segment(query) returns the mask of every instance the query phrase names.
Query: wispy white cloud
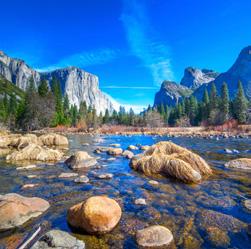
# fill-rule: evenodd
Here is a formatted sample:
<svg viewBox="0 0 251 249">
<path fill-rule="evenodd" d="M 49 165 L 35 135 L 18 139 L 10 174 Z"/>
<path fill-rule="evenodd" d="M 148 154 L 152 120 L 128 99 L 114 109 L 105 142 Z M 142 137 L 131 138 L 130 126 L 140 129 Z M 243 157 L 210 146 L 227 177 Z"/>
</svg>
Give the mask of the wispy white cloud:
<svg viewBox="0 0 251 249">
<path fill-rule="evenodd" d="M 120 52 L 119 50 L 115 50 L 107 48 L 103 49 L 100 49 L 92 51 L 84 51 L 66 57 L 60 60 L 56 63 L 52 65 L 47 66 L 43 68 L 39 68 L 36 70 L 41 71 L 49 71 L 70 66 L 74 66 L 82 68 L 87 66 L 104 64 L 111 61 L 115 59 L 119 56 Z"/>
<path fill-rule="evenodd" d="M 123 106 L 127 112 L 132 108 L 135 113 L 139 113 L 143 111 L 146 107 L 147 106 L 141 105 L 134 105 L 123 103 L 122 103 L 119 101 L 110 96 L 109 94 L 105 93 L 105 94 L 110 100 L 113 106 L 116 111 L 119 111 L 120 106 Z"/>
<path fill-rule="evenodd" d="M 169 48 L 167 45 L 159 40 L 156 33 L 152 29 L 148 19 L 146 10 L 145 6 L 133 0 L 124 0 L 124 10 L 121 18 L 125 28 L 128 41 L 133 54 L 139 58 L 140 58 L 143 63 L 143 65 L 149 69 L 152 75 L 154 82 L 158 85 L 164 80 L 173 80 L 173 73 L 171 68 Z"/>
</svg>

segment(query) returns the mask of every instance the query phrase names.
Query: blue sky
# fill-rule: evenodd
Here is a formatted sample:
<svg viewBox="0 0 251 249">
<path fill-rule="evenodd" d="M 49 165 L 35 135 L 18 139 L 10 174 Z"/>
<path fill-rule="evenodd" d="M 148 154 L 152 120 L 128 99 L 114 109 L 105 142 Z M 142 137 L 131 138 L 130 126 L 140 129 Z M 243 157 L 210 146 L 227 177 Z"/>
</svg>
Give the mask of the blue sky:
<svg viewBox="0 0 251 249">
<path fill-rule="evenodd" d="M 1 1 L 1 17 L 0 50 L 4 51 L 11 56 L 23 58 L 31 66 L 40 70 L 46 70 L 73 65 L 99 76 L 101 89 L 110 95 L 120 103 L 132 105 L 137 109 L 153 103 L 154 95 L 163 80 L 173 80 L 179 82 L 183 74 L 184 68 L 188 66 L 213 69 L 219 72 L 224 72 L 232 65 L 241 49 L 251 43 L 251 0 L 181 0 L 177 1 L 165 0 L 77 0 L 65 1 L 39 0 L 33 1 L 23 0 Z"/>
</svg>

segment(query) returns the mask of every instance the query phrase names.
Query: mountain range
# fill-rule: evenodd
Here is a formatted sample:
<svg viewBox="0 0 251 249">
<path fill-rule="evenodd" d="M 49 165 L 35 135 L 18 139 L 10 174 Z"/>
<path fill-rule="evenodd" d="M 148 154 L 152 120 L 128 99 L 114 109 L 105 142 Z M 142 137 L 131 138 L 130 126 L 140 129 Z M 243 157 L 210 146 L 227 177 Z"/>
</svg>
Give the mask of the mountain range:
<svg viewBox="0 0 251 249">
<path fill-rule="evenodd" d="M 25 91 L 28 87 L 30 76 L 34 79 L 35 85 L 37 88 L 42 78 L 43 79 L 47 80 L 50 85 L 54 76 L 60 81 L 61 88 L 63 95 L 67 94 L 69 99 L 70 104 L 75 105 L 79 107 L 81 101 L 86 101 L 87 105 L 95 107 L 98 113 L 101 112 L 104 114 L 106 109 L 111 113 L 114 108 L 112 103 L 108 97 L 99 89 L 99 81 L 97 76 L 76 67 L 69 67 L 48 72 L 39 72 L 33 69 L 26 64 L 23 60 L 12 58 L 5 54 L 4 52 L 0 51 L 0 74 L 7 80 L 11 82 L 19 88 Z"/>
<path fill-rule="evenodd" d="M 220 94 L 221 87 L 224 81 L 228 84 L 229 94 L 230 98 L 233 99 L 237 91 L 238 86 L 238 82 L 241 81 L 243 86 L 244 91 L 247 98 L 250 99 L 251 97 L 251 46 L 246 46 L 240 53 L 238 57 L 232 67 L 227 71 L 223 73 L 218 73 L 212 70 L 206 69 L 200 69 L 192 67 L 189 67 L 184 70 L 184 76 L 179 83 L 168 81 L 164 81 L 161 86 L 160 90 L 155 94 L 154 105 L 155 106 L 162 104 L 170 106 L 175 106 L 181 99 L 192 95 L 196 96 L 198 100 L 201 100 L 204 93 L 205 89 L 210 93 L 211 87 L 214 82 L 218 92 Z"/>
<path fill-rule="evenodd" d="M 33 69 L 22 60 L 10 57 L 0 50 L 0 80 L 5 83 L 3 87 L 0 86 L 0 96 L 5 91 L 13 91 L 20 95 L 22 93 L 17 89 L 26 90 L 31 76 L 34 80 L 36 88 L 42 79 L 46 79 L 50 86 L 52 80 L 55 76 L 60 82 L 61 89 L 63 94 L 67 94 L 71 105 L 79 106 L 82 101 L 86 101 L 87 105 L 95 107 L 98 113 L 101 112 L 104 114 L 107 108 L 110 113 L 119 107 L 113 103 L 115 102 L 99 89 L 99 81 L 97 76 L 76 67 L 69 67 L 48 72 L 39 72 Z M 179 83 L 171 81 L 164 81 L 161 86 L 160 90 L 155 94 L 154 107 L 162 104 L 170 106 L 175 106 L 181 100 L 192 95 L 196 96 L 199 101 L 202 97 L 206 88 L 209 92 L 214 81 L 219 94 L 223 81 L 228 84 L 230 98 L 234 98 L 237 91 L 238 81 L 241 81 L 247 98 L 251 98 L 251 45 L 242 50 L 232 67 L 227 71 L 223 73 L 219 73 L 208 69 L 200 69 L 192 67 L 187 67 L 184 71 L 184 75 Z M 13 83 L 12 87 L 7 81 Z"/>
</svg>

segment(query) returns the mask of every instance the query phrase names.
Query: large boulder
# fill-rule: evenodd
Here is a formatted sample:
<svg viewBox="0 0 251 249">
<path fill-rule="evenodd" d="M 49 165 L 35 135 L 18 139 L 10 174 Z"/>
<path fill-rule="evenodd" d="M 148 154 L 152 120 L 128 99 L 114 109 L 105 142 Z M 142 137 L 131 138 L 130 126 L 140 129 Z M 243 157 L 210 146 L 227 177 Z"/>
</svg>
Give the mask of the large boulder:
<svg viewBox="0 0 251 249">
<path fill-rule="evenodd" d="M 13 139 L 9 145 L 11 147 L 13 147 L 19 150 L 25 147 L 29 144 L 31 143 L 36 144 L 38 144 L 38 137 L 34 134 L 26 134 L 24 135 Z"/>
<path fill-rule="evenodd" d="M 108 197 L 104 196 L 94 196 L 89 198 L 85 201 L 80 203 L 73 206 L 68 210 L 67 219 L 69 223 L 72 227 L 84 229 L 86 231 L 90 233 L 96 234 L 100 234 L 108 232 L 112 230 L 118 223 L 121 217 L 122 212 L 120 207 L 118 203 L 114 200 Z"/>
<path fill-rule="evenodd" d="M 32 218 L 36 217 L 40 215 L 48 209 L 50 205 L 47 201 L 40 198 L 34 197 L 26 197 L 13 193 L 12 193 L 4 195 L 0 195 L 0 230 L 7 230 L 21 226 L 23 224 Z"/>
<path fill-rule="evenodd" d="M 46 134 L 42 135 L 38 138 L 40 143 L 43 145 L 48 146 L 66 147 L 68 147 L 69 143 L 67 137 L 65 137 L 65 136 L 53 133 L 49 133 L 51 134 Z"/>
<path fill-rule="evenodd" d="M 75 155 L 73 155 L 66 160 L 65 163 L 66 164 L 72 169 L 87 168 L 88 168 L 97 164 L 97 163 L 96 159 L 90 156 L 87 152 L 83 151 L 78 151 L 73 154 Z"/>
<path fill-rule="evenodd" d="M 37 161 L 48 162 L 52 161 L 54 162 L 60 160 L 63 155 L 63 153 L 59 151 L 47 148 L 34 144 L 31 143 L 22 149 L 18 151 L 15 151 L 7 156 L 6 159 L 8 161 L 16 162 L 17 161 Z"/>
<path fill-rule="evenodd" d="M 210 167 L 205 160 L 198 155 L 186 149 L 171 142 L 159 142 L 151 147 L 142 154 L 133 157 L 130 163 L 131 167 L 136 170 L 142 172 L 147 175 L 160 174 L 170 176 L 182 181 L 186 183 L 197 183 L 201 181 L 204 176 L 211 175 L 212 171 Z"/>
<path fill-rule="evenodd" d="M 225 167 L 229 168 L 233 168 L 247 170 L 251 170 L 251 158 L 241 158 L 233 160 L 232 160 L 226 163 L 225 166 Z"/>
<path fill-rule="evenodd" d="M 4 135 L 0 136 L 0 148 L 3 149 L 9 148 L 11 143 L 12 143 L 12 141 L 17 139 L 22 136 L 19 134 L 6 134 L 8 135 Z"/>
<path fill-rule="evenodd" d="M 52 248 L 63 249 L 83 249 L 85 248 L 85 244 L 84 242 L 77 239 L 68 233 L 60 230 L 51 230 L 41 237 L 31 248 L 32 249 L 48 249 Z"/>
<path fill-rule="evenodd" d="M 158 225 L 154 225 L 144 229 L 140 230 L 137 231 L 136 236 L 136 240 L 138 245 L 143 248 L 173 248 L 174 246 L 174 239 L 172 234 L 170 230 L 167 228 L 163 226 Z"/>
</svg>

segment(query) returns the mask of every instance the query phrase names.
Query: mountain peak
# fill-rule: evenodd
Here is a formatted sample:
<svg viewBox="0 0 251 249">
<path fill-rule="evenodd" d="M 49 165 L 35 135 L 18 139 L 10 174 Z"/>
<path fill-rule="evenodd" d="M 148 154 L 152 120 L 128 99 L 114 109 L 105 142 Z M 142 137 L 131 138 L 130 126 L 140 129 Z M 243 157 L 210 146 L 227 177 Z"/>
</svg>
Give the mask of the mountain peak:
<svg viewBox="0 0 251 249">
<path fill-rule="evenodd" d="M 184 75 L 180 83 L 182 85 L 194 90 L 195 89 L 199 87 L 203 84 L 207 83 L 214 80 L 218 75 L 218 73 L 213 71 L 214 70 L 206 69 L 201 69 L 203 70 L 193 67 L 186 67 L 184 71 Z"/>
<path fill-rule="evenodd" d="M 3 75 L 6 79 L 14 84 L 23 90 L 26 90 L 29 84 L 29 79 L 32 77 L 34 80 L 35 86 L 38 87 L 41 79 L 46 79 L 50 85 L 54 76 L 59 80 L 63 94 L 67 94 L 69 99 L 70 104 L 75 105 L 78 107 L 82 101 L 85 101 L 88 106 L 96 107 L 95 108 L 99 114 L 99 112 L 105 113 L 106 108 L 110 113 L 114 109 L 112 104 L 108 97 L 99 89 L 99 81 L 97 76 L 87 72 L 79 68 L 72 66 L 47 72 L 39 72 L 29 67 L 23 60 L 11 58 L 2 51 L 0 53 L 0 75 Z"/>
</svg>

